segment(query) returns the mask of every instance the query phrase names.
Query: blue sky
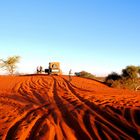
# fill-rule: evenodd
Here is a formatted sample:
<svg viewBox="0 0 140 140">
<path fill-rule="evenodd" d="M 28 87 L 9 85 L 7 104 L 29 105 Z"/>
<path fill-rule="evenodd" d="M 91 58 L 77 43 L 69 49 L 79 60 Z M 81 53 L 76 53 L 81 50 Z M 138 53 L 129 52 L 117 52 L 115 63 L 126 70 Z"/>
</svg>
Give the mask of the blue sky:
<svg viewBox="0 0 140 140">
<path fill-rule="evenodd" d="M 44 68 L 48 67 L 48 63 L 51 61 L 59 61 L 63 72 L 67 74 L 70 68 L 73 72 L 78 71 L 85 70 L 97 75 L 104 75 L 114 71 L 118 72 L 127 65 L 140 65 L 140 1 L 138 0 L 1 0 L 0 3 L 0 58 L 5 58 L 14 55 L 20 55 L 21 57 L 19 68 L 19 72 L 34 72 L 37 66 L 41 64 Z"/>
</svg>

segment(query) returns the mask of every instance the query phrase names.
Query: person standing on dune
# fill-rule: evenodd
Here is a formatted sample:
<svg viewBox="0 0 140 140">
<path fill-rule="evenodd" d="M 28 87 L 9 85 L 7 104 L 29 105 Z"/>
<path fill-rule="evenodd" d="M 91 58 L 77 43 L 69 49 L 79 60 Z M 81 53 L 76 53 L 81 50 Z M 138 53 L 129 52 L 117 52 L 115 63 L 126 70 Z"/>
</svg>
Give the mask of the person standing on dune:
<svg viewBox="0 0 140 140">
<path fill-rule="evenodd" d="M 39 65 L 36 69 L 38 75 L 40 72 L 40 70 Z"/>
<path fill-rule="evenodd" d="M 43 71 L 43 67 L 41 65 L 40 67 L 40 73 L 44 72 Z"/>
<path fill-rule="evenodd" d="M 72 69 L 70 69 L 69 72 L 69 82 L 73 81 L 72 80 L 71 73 L 72 75 Z"/>
<path fill-rule="evenodd" d="M 42 66 L 38 66 L 36 72 L 37 70 L 37 74 L 41 74 L 43 71 L 43 67 Z"/>
</svg>

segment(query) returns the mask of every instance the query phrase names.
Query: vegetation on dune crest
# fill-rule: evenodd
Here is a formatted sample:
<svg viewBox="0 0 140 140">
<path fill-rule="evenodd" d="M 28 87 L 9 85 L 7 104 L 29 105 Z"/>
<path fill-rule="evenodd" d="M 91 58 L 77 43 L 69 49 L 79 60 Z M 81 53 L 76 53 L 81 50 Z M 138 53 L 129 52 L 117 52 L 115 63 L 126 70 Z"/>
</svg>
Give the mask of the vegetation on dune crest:
<svg viewBox="0 0 140 140">
<path fill-rule="evenodd" d="M 130 65 L 132 66 L 128 66 L 124 69 L 122 69 L 122 74 L 119 74 L 115 72 L 113 72 L 106 77 L 104 81 L 104 79 L 103 77 L 99 78 L 94 75 L 90 73 L 85 71 L 77 72 L 75 74 L 76 76 L 86 78 L 97 80 L 101 82 L 103 82 L 107 85 L 111 87 L 121 88 L 126 89 L 139 90 L 140 88 L 140 66 L 136 66 Z M 13 75 L 16 72 L 17 64 L 19 61 L 20 60 L 20 56 L 11 56 L 6 59 L 0 59 L 0 67 L 2 70 L 6 70 L 9 74 Z"/>
<path fill-rule="evenodd" d="M 12 56 L 8 57 L 5 61 L 4 59 L 0 59 L 0 69 L 1 67 L 4 71 L 5 70 L 12 75 L 13 75 L 17 67 L 17 63 L 19 62 L 20 58 L 20 56 Z"/>
<path fill-rule="evenodd" d="M 98 77 L 90 73 L 85 71 L 80 71 L 82 72 L 75 72 L 75 75 L 79 77 L 91 79 L 98 81 L 103 83 L 105 81 L 105 77 Z"/>
<path fill-rule="evenodd" d="M 133 66 L 128 66 L 124 69 L 122 70 L 122 74 L 120 75 L 114 72 L 108 75 L 105 80 L 105 83 L 110 86 L 113 87 L 128 89 L 132 89 L 134 90 L 138 89 L 139 86 L 140 88 L 140 66 L 135 66 L 131 65 Z"/>
<path fill-rule="evenodd" d="M 86 78 L 95 79 L 95 76 L 94 75 L 90 73 L 85 71 L 80 71 L 82 72 L 76 72 L 75 75 L 81 77 Z"/>
</svg>

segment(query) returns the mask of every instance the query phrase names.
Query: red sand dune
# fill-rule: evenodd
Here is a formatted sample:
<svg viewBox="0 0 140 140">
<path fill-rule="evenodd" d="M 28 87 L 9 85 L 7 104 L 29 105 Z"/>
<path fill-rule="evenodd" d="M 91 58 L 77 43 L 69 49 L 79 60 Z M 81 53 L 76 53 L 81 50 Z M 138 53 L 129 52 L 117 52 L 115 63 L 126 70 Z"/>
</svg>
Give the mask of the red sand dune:
<svg viewBox="0 0 140 140">
<path fill-rule="evenodd" d="M 71 84 L 68 80 L 68 77 L 64 76 L 49 76 L 35 75 L 33 76 L 0 76 L 0 140 L 68 140 L 107 140 L 134 140 L 132 139 L 140 140 L 140 92 L 134 92 L 126 90 L 113 89 L 93 80 L 83 79 L 84 78 L 73 77 Z"/>
</svg>

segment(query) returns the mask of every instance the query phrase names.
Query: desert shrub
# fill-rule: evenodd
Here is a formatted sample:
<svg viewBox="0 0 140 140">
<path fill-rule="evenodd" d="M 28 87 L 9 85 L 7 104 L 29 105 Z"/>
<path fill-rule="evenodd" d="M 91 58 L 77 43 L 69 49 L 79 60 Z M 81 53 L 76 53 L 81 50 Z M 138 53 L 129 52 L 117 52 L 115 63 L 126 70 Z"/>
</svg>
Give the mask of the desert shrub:
<svg viewBox="0 0 140 140">
<path fill-rule="evenodd" d="M 113 72 L 107 76 L 105 80 L 107 81 L 108 80 L 113 80 L 113 81 L 117 80 L 121 78 L 121 76 L 115 72 Z"/>
<path fill-rule="evenodd" d="M 105 79 L 105 83 L 109 86 L 112 86 L 114 82 L 115 81 L 121 79 L 121 76 L 116 73 L 117 72 L 112 72 L 112 73 L 108 75 Z"/>
<path fill-rule="evenodd" d="M 123 78 L 117 81 L 114 81 L 114 84 L 113 82 L 112 87 L 122 88 L 124 89 L 137 90 L 135 89 L 139 86 L 137 85 L 140 85 L 140 82 L 137 78 L 135 81 L 129 78 L 130 79 L 126 78 Z"/>
<path fill-rule="evenodd" d="M 133 79 L 138 78 L 140 69 L 139 66 L 135 66 L 131 65 L 133 66 L 128 66 L 124 69 L 122 71 L 122 76 L 124 77 Z"/>
<path fill-rule="evenodd" d="M 94 75 L 90 73 L 85 71 L 80 71 L 82 72 L 76 72 L 75 75 L 80 77 L 93 79 L 96 77 Z"/>
<path fill-rule="evenodd" d="M 122 88 L 122 83 L 123 83 L 122 79 L 114 81 L 113 81 L 111 85 L 111 87 L 118 88 Z"/>
<path fill-rule="evenodd" d="M 136 90 L 137 88 L 140 84 L 139 76 L 140 72 L 140 67 L 138 66 L 127 66 L 126 68 L 122 70 L 122 74 L 120 75 L 114 72 L 110 74 L 106 77 L 105 82 L 108 86 L 113 87 L 127 89 Z"/>
</svg>

